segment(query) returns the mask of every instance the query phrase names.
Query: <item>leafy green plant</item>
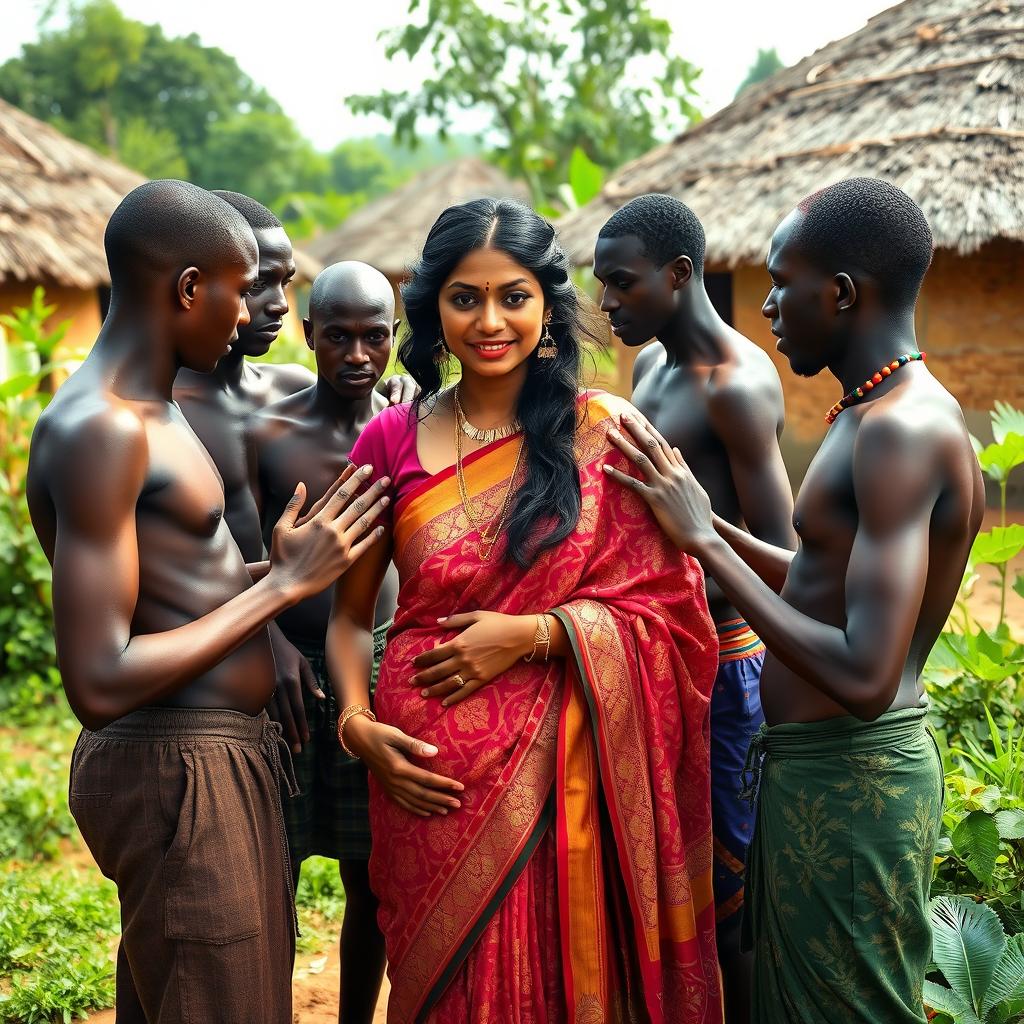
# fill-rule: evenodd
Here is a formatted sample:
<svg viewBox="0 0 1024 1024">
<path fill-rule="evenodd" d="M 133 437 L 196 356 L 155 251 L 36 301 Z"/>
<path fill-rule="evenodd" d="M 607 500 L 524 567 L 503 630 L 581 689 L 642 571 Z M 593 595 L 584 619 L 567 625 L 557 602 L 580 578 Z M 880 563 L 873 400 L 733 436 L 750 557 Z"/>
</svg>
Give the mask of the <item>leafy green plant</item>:
<svg viewBox="0 0 1024 1024">
<path fill-rule="evenodd" d="M 114 953 L 119 927 L 119 911 L 114 886 L 97 875 L 89 877 L 73 872 L 57 873 L 36 868 L 0 875 L 0 976 L 8 980 L 0 989 L 0 1024 L 28 1024 L 72 1021 L 90 1010 L 114 1005 Z"/>
<path fill-rule="evenodd" d="M 55 357 L 71 321 L 64 321 L 52 330 L 48 325 L 57 307 L 46 303 L 44 290 L 37 286 L 28 305 L 0 318 L 0 365 L 0 590 L 6 597 L 0 608 L 0 709 L 6 722 L 25 721 L 54 700 L 60 686 L 52 631 L 50 569 L 31 527 L 24 488 L 29 442 L 36 419 L 53 394 L 54 372 L 64 365 Z"/>
<path fill-rule="evenodd" d="M 1024 729 L 1011 726 L 1003 732 L 986 707 L 985 720 L 990 734 L 987 745 L 968 740 L 969 749 L 948 748 L 944 759 L 949 769 L 945 778 L 946 794 L 932 889 L 933 895 L 960 893 L 985 902 L 997 912 L 1011 935 L 1024 931 L 1024 791 Z"/>
<path fill-rule="evenodd" d="M 340 923 L 344 911 L 345 899 L 344 891 L 340 878 L 337 861 L 321 857 L 310 857 L 303 863 L 296 895 L 297 907 L 317 912 L 329 921 Z"/>
<path fill-rule="evenodd" d="M 61 840 L 74 834 L 75 826 L 67 805 L 64 788 L 59 781 L 65 773 L 59 763 L 50 761 L 44 764 L 19 762 L 6 754 L 0 764 L 0 859 L 26 861 L 41 859 L 50 860 L 58 854 Z"/>
<path fill-rule="evenodd" d="M 933 959 L 950 987 L 946 987 L 930 980 L 925 981 L 923 993 L 925 1004 L 956 1024 L 1000 1024 L 1019 1019 L 1024 1010 L 1024 934 L 1007 938 L 997 915 L 988 907 L 963 896 L 939 896 L 931 902 L 931 919 L 933 930 Z"/>
<path fill-rule="evenodd" d="M 961 593 L 947 627 L 931 652 L 924 674 L 932 704 L 933 720 L 946 734 L 950 744 L 967 749 L 969 741 L 985 748 L 992 736 L 986 725 L 986 708 L 1001 728 L 1021 720 L 1021 708 L 1024 704 L 1024 647 L 1013 635 L 1006 613 L 1011 590 L 1024 597 L 1024 577 L 1018 577 L 1010 587 L 1008 564 L 1024 550 L 1024 526 L 1006 522 L 1006 496 L 1010 473 L 1024 462 L 1024 413 L 998 401 L 990 417 L 994 442 L 985 446 L 972 437 L 982 470 L 998 485 L 1000 500 L 1000 522 L 990 530 L 979 533 L 972 547 Z M 982 565 L 994 566 L 999 594 L 999 617 L 994 629 L 980 627 L 971 612 L 970 605 Z"/>
</svg>

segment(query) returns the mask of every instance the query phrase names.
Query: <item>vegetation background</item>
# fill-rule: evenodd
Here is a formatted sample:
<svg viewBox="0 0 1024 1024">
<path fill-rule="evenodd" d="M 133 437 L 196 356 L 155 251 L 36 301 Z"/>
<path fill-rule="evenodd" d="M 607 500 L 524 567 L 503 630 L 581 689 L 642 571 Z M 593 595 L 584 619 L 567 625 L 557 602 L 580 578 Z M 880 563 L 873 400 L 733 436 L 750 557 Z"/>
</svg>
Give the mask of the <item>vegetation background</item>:
<svg viewBox="0 0 1024 1024">
<path fill-rule="evenodd" d="M 426 58 L 433 69 L 422 88 L 352 96 L 353 110 L 387 116 L 395 135 L 349 139 L 322 153 L 309 142 L 270 94 L 244 74 L 233 57 L 192 35 L 176 37 L 124 15 L 112 0 L 88 0 L 65 7 L 59 26 L 46 8 L 39 38 L 0 67 L 0 96 L 150 177 L 187 177 L 202 185 L 243 191 L 272 207 L 298 242 L 338 224 L 363 203 L 394 188 L 418 170 L 457 155 L 476 152 L 528 183 L 537 207 L 552 215 L 588 200 L 609 170 L 698 120 L 698 69 L 674 51 L 668 22 L 653 15 L 646 0 L 521 0 L 514 22 L 475 0 L 410 0 L 405 24 L 383 34 L 381 57 Z M 68 1021 L 111 1004 L 118 919 L 115 889 L 99 876 L 66 808 L 68 761 L 78 728 L 62 696 L 51 629 L 50 570 L 34 538 L 24 499 L 24 471 L 31 428 L 74 354 L 59 348 L 66 329 L 39 289 L 29 306 L 3 318 L 0 339 L 0 589 L 6 596 L 0 618 L 0 1023 Z M 946 805 L 933 885 L 936 969 L 923 994 L 937 1019 L 975 1024 L 1024 1019 L 1024 649 L 1024 578 L 1014 571 L 1024 549 L 1024 529 L 1005 508 L 1006 483 L 1024 459 L 1024 414 L 1000 404 L 992 413 L 991 434 L 977 445 L 982 466 L 999 487 L 1002 507 L 974 546 L 960 599 L 925 671 L 934 728 L 946 770 Z M 300 893 L 300 969 L 307 975 L 322 972 L 344 908 L 335 865 L 318 859 L 304 870 Z M 782 66 L 775 49 L 760 50 L 739 90 Z M 282 362 L 304 357 L 305 348 L 286 338 L 268 356 Z M 474 134 L 458 131 L 470 111 L 484 126 Z"/>
</svg>

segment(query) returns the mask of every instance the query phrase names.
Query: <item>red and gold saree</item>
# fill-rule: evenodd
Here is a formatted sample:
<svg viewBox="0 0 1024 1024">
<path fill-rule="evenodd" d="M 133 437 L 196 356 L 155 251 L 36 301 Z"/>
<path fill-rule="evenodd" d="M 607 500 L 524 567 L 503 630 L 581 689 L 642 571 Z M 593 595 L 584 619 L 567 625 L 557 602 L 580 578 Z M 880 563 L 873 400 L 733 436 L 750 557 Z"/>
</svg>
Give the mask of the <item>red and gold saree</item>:
<svg viewBox="0 0 1024 1024">
<path fill-rule="evenodd" d="M 637 1021 L 718 1024 L 722 1018 L 711 881 L 712 849 L 709 795 L 708 707 L 718 648 L 698 564 L 669 545 L 642 500 L 601 472 L 603 462 L 623 460 L 605 436 L 627 404 L 595 391 L 584 397 L 576 446 L 582 485 L 582 515 L 574 533 L 524 571 L 503 560 L 502 542 L 482 561 L 478 535 L 465 517 L 453 468 L 424 480 L 395 501 L 393 554 L 401 579 L 399 607 L 378 681 L 375 708 L 380 719 L 440 748 L 425 767 L 465 783 L 461 810 L 425 819 L 409 814 L 371 785 L 372 883 L 380 899 L 391 983 L 388 1021 L 482 1022 Z M 521 663 L 448 710 L 410 686 L 412 658 L 452 634 L 437 624 L 438 616 L 481 609 L 524 615 L 550 610 L 560 618 L 571 639 L 573 657 L 544 664 Z M 466 483 L 478 509 L 496 513 L 515 461 L 518 436 L 483 448 L 464 462 Z"/>
</svg>

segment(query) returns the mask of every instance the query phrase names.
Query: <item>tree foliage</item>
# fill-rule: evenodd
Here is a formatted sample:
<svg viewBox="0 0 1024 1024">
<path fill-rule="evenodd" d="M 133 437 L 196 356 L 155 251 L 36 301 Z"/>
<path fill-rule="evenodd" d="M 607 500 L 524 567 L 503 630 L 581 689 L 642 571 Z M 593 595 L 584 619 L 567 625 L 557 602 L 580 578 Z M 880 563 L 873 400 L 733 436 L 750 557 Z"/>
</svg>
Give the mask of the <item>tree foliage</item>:
<svg viewBox="0 0 1024 1024">
<path fill-rule="evenodd" d="M 777 48 L 759 49 L 757 55 L 746 76 L 738 88 L 735 95 L 738 96 L 747 88 L 770 77 L 786 66 L 778 55 Z"/>
<path fill-rule="evenodd" d="M 422 119 L 434 119 L 445 138 L 459 111 L 480 110 L 486 113 L 500 162 L 508 171 L 529 181 L 536 201 L 554 197 L 575 148 L 580 147 L 598 166 L 613 167 L 648 150 L 657 140 L 699 116 L 692 103 L 698 68 L 670 52 L 671 30 L 667 21 L 652 16 L 645 0 L 524 0 L 503 3 L 496 14 L 476 0 L 409 0 L 409 24 L 383 33 L 387 57 L 430 55 L 435 73 L 415 90 L 350 97 L 349 104 L 357 112 L 382 114 L 393 122 L 397 140 L 414 142 Z"/>
<path fill-rule="evenodd" d="M 233 188 L 268 203 L 284 190 L 325 184 L 328 167 L 267 92 L 242 72 L 234 58 L 215 47 L 203 46 L 196 34 L 168 39 L 158 25 L 147 25 L 126 17 L 112 0 L 83 0 L 68 7 L 68 24 L 56 29 L 42 25 L 39 40 L 24 46 L 20 55 L 0 65 L 0 96 L 78 140 L 151 177 L 187 177 L 206 187 Z"/>
</svg>

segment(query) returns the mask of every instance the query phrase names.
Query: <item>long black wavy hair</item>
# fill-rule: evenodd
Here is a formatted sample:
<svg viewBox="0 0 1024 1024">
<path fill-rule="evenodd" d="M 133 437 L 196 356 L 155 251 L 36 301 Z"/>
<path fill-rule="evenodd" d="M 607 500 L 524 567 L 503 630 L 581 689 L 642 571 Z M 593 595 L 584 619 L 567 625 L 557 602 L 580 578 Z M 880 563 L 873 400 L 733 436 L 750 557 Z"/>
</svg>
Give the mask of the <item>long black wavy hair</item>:
<svg viewBox="0 0 1024 1024">
<path fill-rule="evenodd" d="M 444 282 L 463 258 L 472 251 L 486 247 L 502 251 L 534 274 L 541 286 L 550 317 L 549 331 L 558 348 L 555 358 L 539 360 L 536 349 L 528 358 L 528 371 L 517 409 L 525 440 L 526 479 L 516 495 L 507 523 L 507 558 L 526 569 L 542 550 L 555 546 L 575 530 L 581 510 L 580 475 L 574 452 L 574 438 L 578 422 L 577 399 L 581 384 L 582 340 L 594 334 L 584 323 L 580 297 L 571 280 L 569 259 L 557 241 L 554 228 L 531 208 L 516 200 L 486 198 L 447 208 L 434 223 L 408 281 L 400 288 L 407 318 L 398 358 L 422 389 L 415 410 L 438 393 L 446 381 L 449 360 L 438 360 L 440 328 L 439 295 Z"/>
</svg>

